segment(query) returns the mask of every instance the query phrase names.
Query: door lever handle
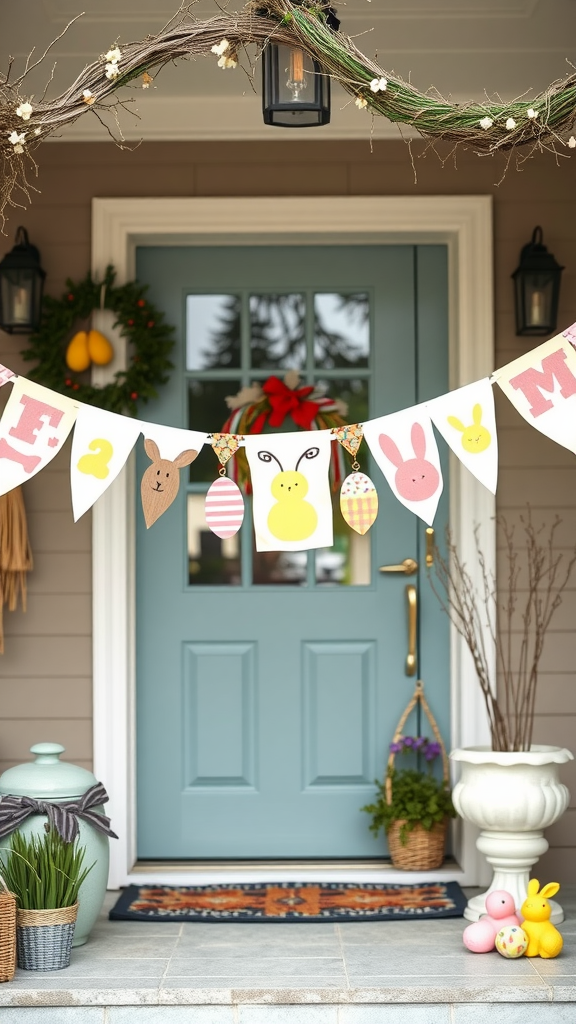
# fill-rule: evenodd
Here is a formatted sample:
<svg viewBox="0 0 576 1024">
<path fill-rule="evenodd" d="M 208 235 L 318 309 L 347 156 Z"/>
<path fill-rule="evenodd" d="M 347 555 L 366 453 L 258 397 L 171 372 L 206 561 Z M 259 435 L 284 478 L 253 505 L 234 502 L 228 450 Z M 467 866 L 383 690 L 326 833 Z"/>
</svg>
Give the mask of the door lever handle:
<svg viewBox="0 0 576 1024">
<path fill-rule="evenodd" d="M 408 610 L 408 652 L 406 660 L 406 675 L 411 676 L 415 676 L 417 667 L 416 660 L 417 628 L 417 593 L 415 585 L 406 585 L 406 591 Z"/>
<path fill-rule="evenodd" d="M 401 564 L 380 566 L 378 571 L 383 573 L 394 572 L 403 573 L 406 575 L 414 575 L 418 570 L 418 565 L 417 561 L 411 558 L 405 558 Z"/>
</svg>

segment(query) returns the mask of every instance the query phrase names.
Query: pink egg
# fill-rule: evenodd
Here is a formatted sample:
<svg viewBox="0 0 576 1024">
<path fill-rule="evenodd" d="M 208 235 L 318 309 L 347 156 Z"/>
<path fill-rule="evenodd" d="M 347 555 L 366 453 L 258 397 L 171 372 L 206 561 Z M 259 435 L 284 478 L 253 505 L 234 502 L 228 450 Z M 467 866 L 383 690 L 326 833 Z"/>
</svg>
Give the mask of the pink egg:
<svg viewBox="0 0 576 1024">
<path fill-rule="evenodd" d="M 226 477 L 219 477 L 210 487 L 206 495 L 205 504 L 205 514 L 206 522 L 212 532 L 222 539 L 226 539 L 235 535 L 241 527 L 244 516 L 244 503 L 241 491 L 234 481 Z"/>
</svg>

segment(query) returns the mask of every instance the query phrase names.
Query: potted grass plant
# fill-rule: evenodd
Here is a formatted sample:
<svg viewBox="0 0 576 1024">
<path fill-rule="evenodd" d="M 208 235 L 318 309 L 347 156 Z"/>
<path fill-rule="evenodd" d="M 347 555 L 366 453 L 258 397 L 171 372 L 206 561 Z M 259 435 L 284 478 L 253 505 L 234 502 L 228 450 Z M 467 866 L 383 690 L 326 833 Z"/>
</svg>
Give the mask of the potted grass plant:
<svg viewBox="0 0 576 1024">
<path fill-rule="evenodd" d="M 45 971 L 61 969 L 69 965 L 75 924 L 78 908 L 78 892 L 91 867 L 84 867 L 85 850 L 77 841 L 66 843 L 53 827 L 43 835 L 24 836 L 17 830 L 11 836 L 11 844 L 0 852 L 3 863 L 3 874 L 7 887 L 17 898 L 16 926 L 18 966 L 24 969 Z"/>
<path fill-rule="evenodd" d="M 515 528 L 503 516 L 496 519 L 499 556 L 499 585 L 487 564 L 477 528 L 475 532 L 475 554 L 481 573 L 478 587 L 449 532 L 445 554 L 437 546 L 429 578 L 436 596 L 468 648 L 484 700 L 491 736 L 491 745 L 454 749 L 449 756 L 461 769 L 452 795 L 458 815 L 481 830 L 476 844 L 495 871 L 488 891 L 470 899 L 464 917 L 475 922 L 485 911 L 485 898 L 494 888 L 510 891 L 518 909 L 525 899 L 531 869 L 549 846 L 543 831 L 559 819 L 569 804 L 569 792 L 559 779 L 559 767 L 574 758 L 569 749 L 533 743 L 540 663 L 550 627 L 576 564 L 576 550 L 562 551 L 557 534 L 562 521 L 557 516 L 551 526 L 536 524 L 529 508 Z M 552 900 L 554 924 L 563 920 L 562 908 Z"/>
</svg>

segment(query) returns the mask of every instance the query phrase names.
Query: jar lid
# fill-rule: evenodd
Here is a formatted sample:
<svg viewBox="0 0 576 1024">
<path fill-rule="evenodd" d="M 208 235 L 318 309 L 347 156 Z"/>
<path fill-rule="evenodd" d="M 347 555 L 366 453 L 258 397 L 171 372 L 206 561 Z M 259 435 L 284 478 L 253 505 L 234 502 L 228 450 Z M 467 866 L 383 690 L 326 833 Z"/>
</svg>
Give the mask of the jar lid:
<svg viewBox="0 0 576 1024">
<path fill-rule="evenodd" d="M 97 780 L 93 774 L 80 766 L 60 761 L 60 756 L 66 750 L 61 744 L 44 742 L 33 745 L 30 749 L 35 756 L 35 761 L 26 762 L 6 770 L 0 777 L 0 795 L 13 795 L 49 799 L 70 799 L 80 796 L 95 784 Z"/>
</svg>

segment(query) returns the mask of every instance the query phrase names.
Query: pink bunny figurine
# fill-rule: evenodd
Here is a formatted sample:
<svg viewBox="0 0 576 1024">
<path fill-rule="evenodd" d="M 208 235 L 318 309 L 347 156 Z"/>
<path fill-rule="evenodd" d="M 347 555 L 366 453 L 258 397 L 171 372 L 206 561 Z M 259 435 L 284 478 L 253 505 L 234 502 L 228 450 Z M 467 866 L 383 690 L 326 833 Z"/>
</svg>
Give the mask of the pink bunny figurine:
<svg viewBox="0 0 576 1024">
<path fill-rule="evenodd" d="M 433 464 L 425 459 L 426 441 L 424 430 L 420 423 L 415 422 L 411 429 L 411 440 L 415 457 L 404 461 L 396 444 L 390 436 L 382 433 L 379 437 L 379 443 L 383 453 L 397 468 L 395 476 L 395 485 L 399 495 L 406 500 L 413 501 L 422 501 L 431 497 L 437 490 L 440 480 L 439 472 Z"/>
<path fill-rule="evenodd" d="M 464 946 L 473 952 L 478 953 L 489 952 L 495 948 L 495 939 L 497 934 L 502 928 L 520 925 L 520 921 L 515 912 L 514 898 L 507 892 L 502 890 L 494 890 L 486 897 L 486 906 L 487 914 L 482 916 L 480 920 L 470 925 L 464 930 L 463 937 Z"/>
</svg>

